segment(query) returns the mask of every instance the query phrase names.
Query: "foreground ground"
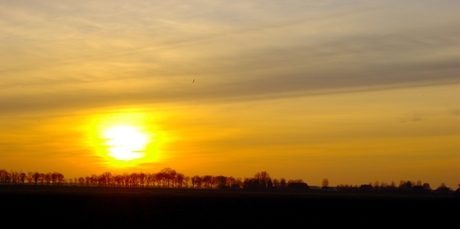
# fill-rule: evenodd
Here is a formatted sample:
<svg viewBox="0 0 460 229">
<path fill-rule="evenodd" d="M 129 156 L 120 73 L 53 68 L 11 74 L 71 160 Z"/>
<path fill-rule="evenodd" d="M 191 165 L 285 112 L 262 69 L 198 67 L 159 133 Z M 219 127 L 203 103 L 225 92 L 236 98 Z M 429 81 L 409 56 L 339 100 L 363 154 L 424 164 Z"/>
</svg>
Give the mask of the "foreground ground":
<svg viewBox="0 0 460 229">
<path fill-rule="evenodd" d="M 452 222 L 458 221 L 460 210 L 460 198 L 456 195 L 424 194 L 395 194 L 296 192 L 247 192 L 243 191 L 158 189 L 136 188 L 67 187 L 39 186 L 0 186 L 1 212 L 4 221 L 22 214 L 24 222 L 20 219 L 19 223 L 47 223 L 51 225 L 78 225 L 99 228 L 104 228 L 113 226 L 134 227 L 197 225 L 208 227 L 283 225 L 288 226 L 301 225 L 344 226 L 352 224 L 356 225 L 371 223 L 377 225 L 426 225 L 426 223 L 434 223 L 438 226 L 448 225 Z"/>
</svg>

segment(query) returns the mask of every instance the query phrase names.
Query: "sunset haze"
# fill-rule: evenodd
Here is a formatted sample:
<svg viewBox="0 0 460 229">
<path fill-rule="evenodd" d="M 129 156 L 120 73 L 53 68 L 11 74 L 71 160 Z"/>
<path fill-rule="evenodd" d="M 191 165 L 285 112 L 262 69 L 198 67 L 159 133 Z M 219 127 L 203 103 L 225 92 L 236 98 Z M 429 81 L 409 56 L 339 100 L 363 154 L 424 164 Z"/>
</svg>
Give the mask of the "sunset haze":
<svg viewBox="0 0 460 229">
<path fill-rule="evenodd" d="M 423 181 L 435 188 L 443 183 L 454 189 L 460 184 L 460 1 L 334 1 L 209 1 L 203 0 L 181 1 L 56 1 L 19 1 L 1 0 L 0 8 L 0 169 L 28 172 L 59 172 L 70 178 L 110 172 L 119 174 L 137 172 L 155 173 L 168 166 L 188 176 L 201 175 L 223 175 L 241 178 L 253 176 L 256 172 L 267 171 L 273 178 L 300 179 L 311 185 L 320 185 L 325 177 L 332 185 L 349 184 L 356 185 L 380 182 L 399 184 L 400 180 Z"/>
</svg>

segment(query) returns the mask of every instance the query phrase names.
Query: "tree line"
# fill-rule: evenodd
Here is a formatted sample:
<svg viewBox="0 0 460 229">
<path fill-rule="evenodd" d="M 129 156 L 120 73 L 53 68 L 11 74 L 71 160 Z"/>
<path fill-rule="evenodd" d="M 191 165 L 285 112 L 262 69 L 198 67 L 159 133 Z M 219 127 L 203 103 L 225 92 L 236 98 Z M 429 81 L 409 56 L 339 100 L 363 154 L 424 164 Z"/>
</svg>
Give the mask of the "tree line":
<svg viewBox="0 0 460 229">
<path fill-rule="evenodd" d="M 335 187 L 330 187 L 328 179 L 324 179 L 321 187 L 311 187 L 301 179 L 295 180 L 291 179 L 287 180 L 283 178 L 277 179 L 272 177 L 265 171 L 257 172 L 253 177 L 241 178 L 220 175 L 216 176 L 208 175 L 200 176 L 196 175 L 191 177 L 170 168 L 165 168 L 157 173 L 145 173 L 141 172 L 137 173 L 113 174 L 109 172 L 105 172 L 99 175 L 83 176 L 76 178 L 70 178 L 66 179 L 62 173 L 56 172 L 49 172 L 45 173 L 35 172 L 21 172 L 0 170 L 0 184 L 5 185 L 23 184 L 34 185 L 61 185 L 84 186 L 123 187 L 158 188 L 180 188 L 203 189 L 226 189 L 259 191 L 282 190 L 296 190 L 300 191 L 310 190 L 333 191 L 351 192 L 356 191 L 380 191 L 429 192 L 433 191 L 440 192 L 452 192 L 452 189 L 448 187 L 443 183 L 436 189 L 432 190 L 430 184 L 419 181 L 415 182 L 401 180 L 397 186 L 395 182 L 388 183 L 382 182 L 377 182 L 359 185 L 346 185 L 342 184 Z M 456 192 L 460 193 L 460 184 Z"/>
<path fill-rule="evenodd" d="M 8 172 L 2 168 L 0 171 L 0 184 L 25 184 L 25 183 L 38 185 L 37 184 L 45 185 L 44 184 L 50 185 L 51 184 L 61 184 L 65 183 L 64 175 L 62 173 L 54 172 L 53 173 L 49 172 L 48 173 L 30 172 L 27 173 L 14 171 Z"/>
<path fill-rule="evenodd" d="M 236 178 L 232 176 L 226 176 L 220 175 L 216 176 L 210 175 L 199 176 L 197 175 L 190 177 L 176 171 L 176 170 L 169 168 L 165 168 L 157 173 L 145 173 L 115 174 L 108 172 L 98 175 L 94 174 L 90 176 L 75 178 L 69 180 L 69 184 L 84 186 L 96 186 L 119 187 L 140 187 L 163 188 L 182 188 L 205 189 L 249 189 L 253 190 L 278 189 L 287 188 L 289 184 L 299 182 L 305 183 L 301 180 L 287 180 L 283 178 L 279 179 L 272 179 L 266 171 L 256 173 L 254 177 L 246 178 Z"/>
<path fill-rule="evenodd" d="M 140 173 L 113 174 L 110 172 L 105 172 L 99 175 L 95 174 L 88 176 L 83 176 L 76 178 L 65 178 L 63 174 L 58 172 L 49 173 L 31 172 L 22 172 L 11 171 L 9 172 L 3 169 L 0 170 L 0 184 L 20 184 L 43 185 L 68 185 L 91 186 L 122 187 L 140 187 L 163 188 L 183 188 L 206 189 L 244 189 L 255 190 L 278 189 L 286 189 L 290 184 L 297 183 L 306 183 L 301 180 L 272 179 L 266 171 L 256 173 L 254 177 L 244 178 L 236 178 L 232 176 L 225 176 L 221 175 L 217 176 L 209 175 L 200 176 L 196 175 L 191 177 L 178 172 L 170 168 L 165 168 L 157 173 L 148 173 L 138 172 Z"/>
</svg>

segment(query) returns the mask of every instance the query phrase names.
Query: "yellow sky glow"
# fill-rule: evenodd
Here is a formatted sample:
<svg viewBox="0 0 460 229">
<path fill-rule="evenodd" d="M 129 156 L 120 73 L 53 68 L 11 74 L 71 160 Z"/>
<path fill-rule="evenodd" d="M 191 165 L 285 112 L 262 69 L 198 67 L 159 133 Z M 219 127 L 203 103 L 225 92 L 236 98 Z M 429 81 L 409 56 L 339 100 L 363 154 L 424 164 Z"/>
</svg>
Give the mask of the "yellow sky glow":
<svg viewBox="0 0 460 229">
<path fill-rule="evenodd" d="M 256 1 L 234 1 L 225 5 L 203 0 L 166 2 L 162 1 L 98 1 L 60 2 L 45 0 L 25 5 L 12 0 L 0 2 L 0 152 L 2 156 L 0 169 L 47 172 L 59 171 L 69 178 L 104 173 L 157 172 L 167 166 L 187 175 L 224 175 L 238 177 L 249 177 L 260 171 L 268 171 L 274 178 L 301 179 L 312 185 L 320 185 L 323 178 L 328 178 L 331 185 L 408 180 L 427 182 L 436 187 L 442 183 L 455 188 L 460 181 L 460 70 L 458 1 L 408 1 L 400 2 L 374 1 L 356 1 L 349 4 L 339 0 L 274 2 L 268 4 Z"/>
</svg>

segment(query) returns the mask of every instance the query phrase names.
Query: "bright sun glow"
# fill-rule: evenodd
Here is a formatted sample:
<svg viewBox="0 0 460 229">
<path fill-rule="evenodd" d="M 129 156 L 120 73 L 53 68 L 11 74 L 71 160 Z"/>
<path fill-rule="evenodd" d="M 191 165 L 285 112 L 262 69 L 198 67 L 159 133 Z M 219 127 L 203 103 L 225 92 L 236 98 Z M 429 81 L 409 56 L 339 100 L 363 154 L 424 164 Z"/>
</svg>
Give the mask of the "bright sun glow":
<svg viewBox="0 0 460 229">
<path fill-rule="evenodd" d="M 118 160 L 128 160 L 137 159 L 142 157 L 146 154 L 143 152 L 147 143 L 148 143 L 148 139 L 147 135 L 142 133 L 134 127 L 130 126 L 115 126 L 107 130 L 103 133 L 103 137 L 108 140 L 104 143 L 109 147 L 110 156 Z"/>
<path fill-rule="evenodd" d="M 81 129 L 87 133 L 86 143 L 92 150 L 93 162 L 113 171 L 131 168 L 142 168 L 163 161 L 164 149 L 170 138 L 158 123 L 161 123 L 163 117 L 158 114 L 152 114 L 152 112 L 144 112 L 132 109 L 117 109 L 115 110 L 105 110 L 103 114 L 99 114 L 92 117 L 87 122 L 87 124 Z"/>
</svg>

